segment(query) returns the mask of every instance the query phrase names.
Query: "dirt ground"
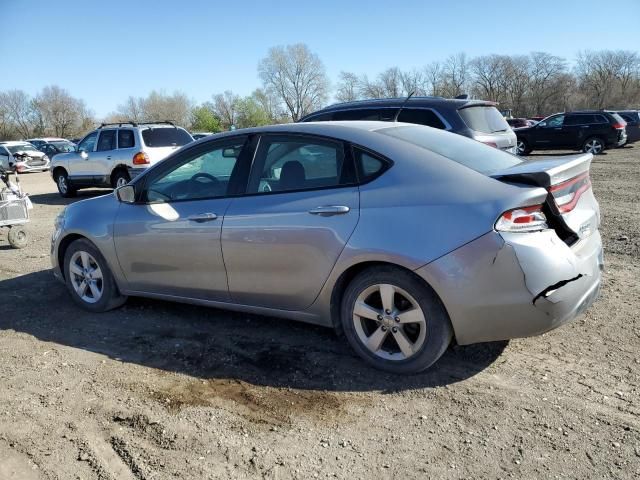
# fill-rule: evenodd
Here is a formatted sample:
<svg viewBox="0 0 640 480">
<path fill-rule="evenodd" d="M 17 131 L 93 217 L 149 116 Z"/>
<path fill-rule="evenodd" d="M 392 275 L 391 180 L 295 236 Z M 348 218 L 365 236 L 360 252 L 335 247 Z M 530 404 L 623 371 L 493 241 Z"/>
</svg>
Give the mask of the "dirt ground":
<svg viewBox="0 0 640 480">
<path fill-rule="evenodd" d="M 50 274 L 48 252 L 53 219 L 65 204 L 47 173 L 22 175 L 22 181 L 33 202 L 30 245 L 22 251 L 9 249 L 5 232 L 0 233 L 0 479 L 95 479 L 324 478 L 365 479 L 376 478 L 493 479 L 522 478 L 629 479 L 640 478 L 640 144 L 599 155 L 592 166 L 593 187 L 602 207 L 606 268 L 602 295 L 594 306 L 571 324 L 540 337 L 464 347 L 452 347 L 430 371 L 413 377 L 394 377 L 368 368 L 329 330 L 283 320 L 133 298 L 123 308 L 106 314 L 92 315 L 76 308 L 65 290 Z"/>
</svg>

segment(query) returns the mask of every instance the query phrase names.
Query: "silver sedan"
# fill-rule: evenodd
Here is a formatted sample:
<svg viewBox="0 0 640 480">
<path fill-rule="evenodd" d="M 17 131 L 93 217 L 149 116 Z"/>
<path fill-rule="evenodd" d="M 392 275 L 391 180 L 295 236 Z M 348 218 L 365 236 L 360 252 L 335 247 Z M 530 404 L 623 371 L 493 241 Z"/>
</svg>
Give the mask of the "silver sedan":
<svg viewBox="0 0 640 480">
<path fill-rule="evenodd" d="M 601 216 L 589 182 L 590 154 L 528 162 L 478 142 L 440 130 L 411 124 L 372 122 L 322 122 L 261 127 L 210 136 L 184 147 L 112 194 L 71 204 L 57 217 L 50 256 L 56 277 L 65 282 L 75 303 L 97 313 L 121 306 L 128 296 L 141 296 L 218 307 L 315 323 L 342 331 L 356 352 L 373 366 L 397 373 L 415 373 L 432 365 L 453 341 L 466 344 L 542 334 L 576 317 L 597 298 L 601 279 L 602 249 L 598 229 Z"/>
</svg>

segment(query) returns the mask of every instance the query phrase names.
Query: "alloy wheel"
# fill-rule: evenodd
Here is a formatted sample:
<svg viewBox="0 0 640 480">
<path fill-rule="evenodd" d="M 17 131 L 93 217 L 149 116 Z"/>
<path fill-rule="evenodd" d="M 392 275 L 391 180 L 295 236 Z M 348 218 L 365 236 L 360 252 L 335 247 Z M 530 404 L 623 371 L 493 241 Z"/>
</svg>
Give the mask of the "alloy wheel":
<svg viewBox="0 0 640 480">
<path fill-rule="evenodd" d="M 392 284 L 375 284 L 362 291 L 356 300 L 353 309 L 353 319 L 355 330 L 359 339 L 366 348 L 376 356 L 386 360 L 398 361 L 407 359 L 419 352 L 425 342 L 426 336 L 426 318 L 417 301 L 407 292 Z"/>
<path fill-rule="evenodd" d="M 77 295 L 84 301 L 88 303 L 95 303 L 99 301 L 103 294 L 104 286 L 103 274 L 95 258 L 90 254 L 84 251 L 77 251 L 72 256 L 69 263 L 69 274 L 71 277 L 71 283 Z"/>
<path fill-rule="evenodd" d="M 518 156 L 519 155 L 523 155 L 526 149 L 526 145 L 525 145 L 524 141 L 520 140 L 517 143 L 517 147 L 516 147 Z"/>
<path fill-rule="evenodd" d="M 68 193 L 67 192 L 67 188 L 68 188 L 65 176 L 61 174 L 60 176 L 59 174 L 57 181 L 59 190 L 64 194 Z"/>
<path fill-rule="evenodd" d="M 603 150 L 603 146 L 601 141 L 597 139 L 592 139 L 586 143 L 585 148 L 586 152 L 594 154 L 598 154 Z"/>
</svg>

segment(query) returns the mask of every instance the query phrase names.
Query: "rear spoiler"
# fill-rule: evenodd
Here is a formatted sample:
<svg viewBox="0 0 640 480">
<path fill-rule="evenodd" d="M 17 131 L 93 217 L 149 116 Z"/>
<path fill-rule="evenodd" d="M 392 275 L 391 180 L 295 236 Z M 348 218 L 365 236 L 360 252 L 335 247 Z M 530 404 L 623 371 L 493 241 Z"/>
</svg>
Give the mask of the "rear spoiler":
<svg viewBox="0 0 640 480">
<path fill-rule="evenodd" d="M 489 175 L 493 178 L 513 182 L 535 185 L 546 188 L 558 184 L 575 177 L 580 174 L 589 171 L 591 162 L 594 156 L 590 153 L 565 156 L 547 157 L 541 160 L 527 161 L 512 167 L 494 172 Z"/>
</svg>

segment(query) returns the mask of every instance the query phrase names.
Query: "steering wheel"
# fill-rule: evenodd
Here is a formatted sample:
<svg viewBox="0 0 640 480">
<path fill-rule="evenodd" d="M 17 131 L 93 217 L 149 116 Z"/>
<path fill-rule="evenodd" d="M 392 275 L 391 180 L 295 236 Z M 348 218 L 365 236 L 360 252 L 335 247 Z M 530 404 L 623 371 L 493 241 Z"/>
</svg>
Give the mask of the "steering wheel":
<svg viewBox="0 0 640 480">
<path fill-rule="evenodd" d="M 190 178 L 190 181 L 196 181 L 200 178 L 206 179 L 212 182 L 219 183 L 219 180 L 215 177 L 205 172 L 199 172 L 195 174 Z"/>
</svg>

